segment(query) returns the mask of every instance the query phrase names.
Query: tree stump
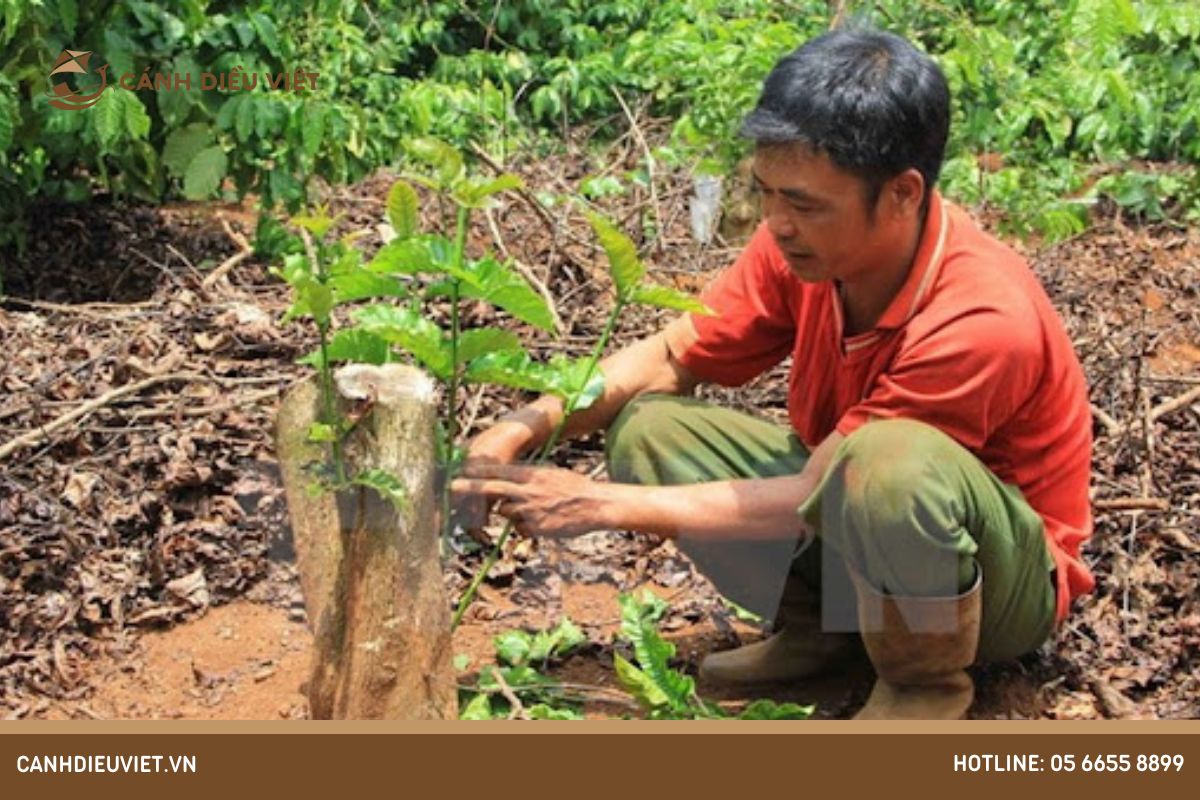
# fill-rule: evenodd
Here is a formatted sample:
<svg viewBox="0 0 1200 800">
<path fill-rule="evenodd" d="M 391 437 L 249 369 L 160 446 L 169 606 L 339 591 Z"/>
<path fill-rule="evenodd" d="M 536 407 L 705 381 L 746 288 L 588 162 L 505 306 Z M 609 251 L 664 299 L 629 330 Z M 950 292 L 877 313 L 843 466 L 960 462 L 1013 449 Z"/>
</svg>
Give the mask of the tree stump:
<svg viewBox="0 0 1200 800">
<path fill-rule="evenodd" d="M 419 369 L 393 364 L 378 368 L 355 364 L 338 371 L 339 413 L 346 417 L 374 401 L 344 442 L 348 476 L 373 468 L 394 474 L 407 488 L 407 500 L 398 506 L 372 488 L 356 485 L 337 492 L 311 493 L 315 478 L 309 467 L 329 460 L 328 445 L 308 442 L 308 429 L 318 418 L 320 393 L 317 377 L 293 386 L 282 402 L 277 421 L 276 442 L 284 480 L 306 610 L 314 635 L 314 658 L 307 690 L 313 719 L 436 719 L 457 717 L 456 691 L 451 659 L 449 614 L 439 559 L 434 434 L 436 411 L 432 381 Z"/>
</svg>

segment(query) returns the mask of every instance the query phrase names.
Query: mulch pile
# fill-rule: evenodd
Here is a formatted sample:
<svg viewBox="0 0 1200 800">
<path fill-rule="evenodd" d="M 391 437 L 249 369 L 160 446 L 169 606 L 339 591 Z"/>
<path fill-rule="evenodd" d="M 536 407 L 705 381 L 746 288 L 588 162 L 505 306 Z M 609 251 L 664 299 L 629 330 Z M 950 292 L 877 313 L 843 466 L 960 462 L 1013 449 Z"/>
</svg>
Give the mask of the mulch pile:
<svg viewBox="0 0 1200 800">
<path fill-rule="evenodd" d="M 236 206 L 124 207 L 98 203 L 36 208 L 36 238 L 24 258 L 0 251 L 6 296 L 0 306 L 0 656 L 0 716 L 90 715 L 84 664 L 106 652 L 120 654 L 146 627 L 172 624 L 232 598 L 248 596 L 303 612 L 290 559 L 286 513 L 271 445 L 273 414 L 281 392 L 305 371 L 293 362 L 314 346 L 313 330 L 277 323 L 288 301 L 285 287 L 246 249 L 254 218 Z M 1086 369 L 1096 412 L 1094 472 L 1096 535 L 1085 551 L 1100 583 L 1043 653 L 985 672 L 985 684 L 1020 678 L 1036 688 L 1035 708 L 1014 712 L 1060 718 L 1200 716 L 1197 660 L 1200 644 L 1200 376 L 1200 266 L 1200 234 L 1168 225 L 1129 228 L 1114 216 L 1069 242 L 1027 253 L 1067 322 Z M 573 196 L 584 178 L 607 171 L 621 178 L 644 162 L 639 137 L 627 136 L 598 154 L 572 142 L 566 154 L 514 163 L 532 190 L 477 218 L 470 244 L 516 258 L 556 297 L 564 334 L 556 340 L 522 331 L 538 350 L 583 354 L 592 346 L 610 302 L 605 266 Z M 639 536 L 615 533 L 581 540 L 566 559 L 532 542 L 515 542 L 495 573 L 492 586 L 518 604 L 553 603 L 562 580 L 633 585 L 649 578 L 676 591 L 674 620 L 708 617 L 728 631 L 727 611 L 674 551 Z M 703 247 L 690 236 L 687 175 L 659 170 L 652 186 L 626 181 L 626 194 L 597 201 L 605 213 L 638 235 L 658 281 L 696 291 L 737 252 L 721 243 Z M 378 246 L 388 177 L 380 176 L 327 197 L 368 251 Z M 707 397 L 785 421 L 785 366 L 735 392 L 705 388 Z M 473 432 L 522 398 L 509 391 L 472 392 L 462 399 Z M 558 463 L 599 473 L 601 440 L 592 436 L 559 449 Z M 445 571 L 451 595 L 460 592 L 481 556 L 465 539 Z M 638 311 L 621 322 L 616 345 L 647 335 L 664 321 L 658 312 Z M 487 309 L 468 308 L 465 324 L 483 323 Z M 491 613 L 485 598 L 471 613 L 482 620 Z M 438 224 L 439 206 L 427 204 L 427 223 Z"/>
</svg>

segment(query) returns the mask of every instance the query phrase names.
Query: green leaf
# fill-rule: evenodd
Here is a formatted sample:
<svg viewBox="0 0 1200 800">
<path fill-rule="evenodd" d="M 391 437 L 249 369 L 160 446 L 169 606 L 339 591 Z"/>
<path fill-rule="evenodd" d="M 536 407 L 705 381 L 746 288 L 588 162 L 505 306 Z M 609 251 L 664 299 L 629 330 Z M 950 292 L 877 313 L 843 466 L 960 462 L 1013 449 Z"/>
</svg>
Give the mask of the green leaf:
<svg viewBox="0 0 1200 800">
<path fill-rule="evenodd" d="M 703 315 L 715 315 L 716 312 L 694 297 L 669 287 L 647 284 L 639 284 L 629 295 L 630 302 L 640 303 L 659 308 L 670 309 L 695 313 Z"/>
<path fill-rule="evenodd" d="M 564 617 L 555 628 L 538 632 L 533 635 L 521 630 L 511 630 L 494 637 L 493 643 L 498 659 L 503 663 L 515 667 L 525 666 L 532 662 L 543 662 L 552 658 L 564 656 L 587 641 L 581 630 L 568 618 Z"/>
<path fill-rule="evenodd" d="M 466 671 L 469 667 L 472 661 L 472 659 L 470 655 L 463 653 L 458 653 L 453 658 L 452 662 L 456 671 L 461 672 Z"/>
<path fill-rule="evenodd" d="M 252 94 L 246 94 L 242 103 L 238 106 L 236 115 L 235 128 L 239 142 L 248 143 L 254 131 L 258 104 L 257 97 Z"/>
<path fill-rule="evenodd" d="M 329 316 L 334 304 L 331 288 L 308 276 L 303 276 L 293 284 L 296 299 L 284 316 L 285 321 L 307 314 L 313 318 L 321 326 L 328 324 Z"/>
<path fill-rule="evenodd" d="M 506 311 L 522 321 L 551 333 L 555 331 L 554 316 L 544 297 L 530 286 L 516 271 L 492 258 L 486 258 L 465 264 L 462 271 L 456 274 L 462 281 L 459 288 L 461 297 L 482 300 Z M 439 284 L 429 290 L 435 294 L 448 294 L 448 286 Z"/>
<path fill-rule="evenodd" d="M 289 225 L 306 230 L 318 241 L 324 241 L 329 232 L 340 220 L 343 215 L 339 214 L 331 218 L 322 207 L 309 214 L 298 214 L 290 218 Z"/>
<path fill-rule="evenodd" d="M 619 296 L 623 298 L 628 296 L 642 279 L 645 273 L 645 267 L 638 257 L 636 248 L 631 240 L 610 222 L 597 214 L 589 213 L 588 218 L 609 260 L 611 274 Z"/>
<path fill-rule="evenodd" d="M 390 348 L 387 341 L 367 331 L 356 328 L 345 328 L 336 332 L 327 343 L 326 350 L 330 362 L 349 362 L 379 365 L 389 362 Z M 298 362 L 319 369 L 322 365 L 321 352 L 319 348 L 299 359 Z"/>
<path fill-rule="evenodd" d="M 614 666 L 617 678 L 626 691 L 630 693 L 636 701 L 646 709 L 652 710 L 671 706 L 670 699 L 660 686 L 645 672 L 639 669 L 619 654 L 614 654 Z"/>
<path fill-rule="evenodd" d="M 271 268 L 272 273 L 276 274 L 293 287 L 304 279 L 312 277 L 311 266 L 305 254 L 297 252 L 285 255 L 282 268 Z"/>
<path fill-rule="evenodd" d="M 562 657 L 587 641 L 586 637 L 578 627 L 568 618 L 564 617 L 556 627 L 550 630 L 538 632 L 534 637 L 529 649 L 528 657 L 530 661 L 544 661 L 552 657 Z"/>
<path fill-rule="evenodd" d="M 419 200 L 416 192 L 410 184 L 402 180 L 397 180 L 391 188 L 388 195 L 386 208 L 389 221 L 399 239 L 407 239 L 417 233 L 419 228 Z"/>
<path fill-rule="evenodd" d="M 523 665 L 527 662 L 532 644 L 532 638 L 528 633 L 518 630 L 509 630 L 495 637 L 493 643 L 497 658 L 501 663 L 513 666 Z"/>
<path fill-rule="evenodd" d="M 96 137 L 102 148 L 107 151 L 117 142 L 125 128 L 125 110 L 121 95 L 123 91 L 114 89 L 103 93 L 91 110 L 92 114 L 92 122 Z"/>
<path fill-rule="evenodd" d="M 475 695 L 462 709 L 459 716 L 460 720 L 490 720 L 495 718 L 492 712 L 490 698 L 487 694 L 482 692 Z"/>
<path fill-rule="evenodd" d="M 523 187 L 523 182 L 517 175 L 504 174 L 492 180 L 483 182 L 469 182 L 459 187 L 455 193 L 455 197 L 461 204 L 473 207 L 479 207 L 489 197 L 498 193 Z"/>
<path fill-rule="evenodd" d="M 329 279 L 329 284 L 334 292 L 335 302 L 339 304 L 369 298 L 394 297 L 405 297 L 408 293 L 407 287 L 396 279 L 363 270 L 358 270 L 344 274 L 335 275 Z"/>
<path fill-rule="evenodd" d="M 246 101 L 247 95 L 237 94 L 228 98 L 220 105 L 215 118 L 215 122 L 218 128 L 222 130 L 232 130 L 236 123 L 237 112 L 242 103 Z"/>
<path fill-rule="evenodd" d="M 558 387 L 555 383 L 557 375 L 545 366 L 535 361 L 524 350 L 513 352 L 494 352 L 483 355 L 469 364 L 464 374 L 465 380 L 476 383 L 488 383 L 542 393 L 558 393 Z"/>
<path fill-rule="evenodd" d="M 590 359 L 583 358 L 572 361 L 561 356 L 556 356 L 551 359 L 551 365 L 560 375 L 559 381 L 564 391 L 563 395 L 568 401 L 573 412 L 586 409 L 602 396 L 604 389 L 604 377 L 598 367 L 590 366 Z"/>
<path fill-rule="evenodd" d="M 302 141 L 303 151 L 309 159 L 314 158 L 319 150 L 324 139 L 327 119 L 327 109 L 325 105 L 315 101 L 311 101 L 305 105 L 303 113 Z"/>
<path fill-rule="evenodd" d="M 468 382 L 489 383 L 541 393 L 553 394 L 570 402 L 572 397 L 577 398 L 571 408 L 578 411 L 587 408 L 603 393 L 604 381 L 601 371 L 595 368 L 585 387 L 583 381 L 588 369 L 588 359 L 572 360 L 557 354 L 548 364 L 538 363 L 524 350 L 487 353 L 471 362 L 464 373 Z"/>
<path fill-rule="evenodd" d="M 520 342 L 516 335 L 508 331 L 492 328 L 481 328 L 461 332 L 457 350 L 458 364 L 466 363 L 492 352 L 515 351 L 522 349 Z"/>
<path fill-rule="evenodd" d="M 749 720 L 798 720 L 809 719 L 815 709 L 813 705 L 803 706 L 793 703 L 779 703 L 766 699 L 752 701 L 738 716 L 738 719 Z"/>
<path fill-rule="evenodd" d="M 465 171 L 462 158 L 457 149 L 442 141 L 428 137 L 421 137 L 408 142 L 409 153 L 415 158 L 431 166 L 436 172 L 438 184 L 443 188 L 449 188 L 461 179 Z"/>
<path fill-rule="evenodd" d="M 196 200 L 207 199 L 218 191 L 226 174 L 228 164 L 226 155 L 219 145 L 213 145 L 200 151 L 189 164 L 184 175 L 184 194 L 189 199 Z"/>
<path fill-rule="evenodd" d="M 391 503 L 399 510 L 405 509 L 408 504 L 408 489 L 397 476 L 383 469 L 374 468 L 362 471 L 353 477 L 350 482 L 355 485 L 363 486 L 374 490 Z"/>
<path fill-rule="evenodd" d="M 611 175 L 605 176 L 591 175 L 581 181 L 579 190 L 582 195 L 592 200 L 610 196 L 619 196 L 625 193 L 625 189 L 619 178 Z"/>
<path fill-rule="evenodd" d="M 541 702 L 527 707 L 525 710 L 530 719 L 539 720 L 583 720 L 585 716 L 579 711 L 574 709 L 561 707 L 554 707 Z"/>
<path fill-rule="evenodd" d="M 332 425 L 324 423 L 313 423 L 309 428 L 307 432 L 307 440 L 314 443 L 329 442 L 337 441 L 338 437 L 336 428 Z"/>
<path fill-rule="evenodd" d="M 184 89 L 164 88 L 156 89 L 156 102 L 159 113 L 167 129 L 176 128 L 185 121 L 201 93 Z M 189 75 L 195 76 L 195 82 L 199 81 L 202 70 L 190 56 L 178 56 L 163 71 L 171 75 Z M 197 85 L 193 81 L 193 89 Z"/>
<path fill-rule="evenodd" d="M 390 306 L 374 305 L 355 310 L 353 317 L 362 329 L 408 352 L 440 379 L 447 380 L 451 373 L 451 366 L 449 348 L 439 328 L 432 322 L 421 316 L 416 309 L 410 307 L 402 309 Z"/>
<path fill-rule="evenodd" d="M 269 15 L 260 12 L 256 12 L 250 15 L 250 22 L 257 33 L 259 39 L 273 56 L 279 57 L 282 55 L 276 25 Z"/>
<path fill-rule="evenodd" d="M 673 712 L 682 713 L 691 708 L 691 700 L 694 695 L 694 680 L 670 667 L 669 662 L 675 653 L 675 647 L 660 636 L 655 628 L 655 616 L 659 605 L 644 593 L 641 603 L 631 594 L 621 594 L 618 599 L 621 610 L 621 620 L 620 637 L 632 645 L 638 666 L 665 699 L 665 703 Z"/>
<path fill-rule="evenodd" d="M 149 132 L 151 122 L 143 104 L 134 92 L 121 92 L 122 99 L 124 126 L 129 135 L 133 139 L 144 139 Z"/>
<path fill-rule="evenodd" d="M 58 0 L 57 4 L 58 10 L 59 20 L 62 30 L 69 35 L 74 35 L 78 20 L 78 6 L 76 0 Z"/>
<path fill-rule="evenodd" d="M 17 110 L 12 102 L 7 98 L 0 98 L 0 154 L 4 153 L 11 146 L 13 139 L 13 133 L 16 126 L 15 121 L 16 112 Z"/>
<path fill-rule="evenodd" d="M 434 236 L 423 237 L 417 236 L 412 238 L 394 240 L 383 246 L 365 268 L 376 273 L 413 275 L 424 272 L 439 272 L 450 262 L 452 245 L 442 237 Z"/>
<path fill-rule="evenodd" d="M 162 155 L 162 162 L 173 175 L 180 177 L 184 175 L 193 158 L 211 142 L 212 133 L 205 123 L 194 123 L 175 130 L 167 137 Z"/>
</svg>

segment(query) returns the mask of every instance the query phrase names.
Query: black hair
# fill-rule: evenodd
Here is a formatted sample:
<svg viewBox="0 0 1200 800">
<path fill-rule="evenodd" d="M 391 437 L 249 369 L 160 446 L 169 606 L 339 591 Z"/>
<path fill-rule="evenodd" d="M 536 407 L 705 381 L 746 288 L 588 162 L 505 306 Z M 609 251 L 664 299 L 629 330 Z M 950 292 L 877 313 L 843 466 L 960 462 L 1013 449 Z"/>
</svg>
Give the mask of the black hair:
<svg viewBox="0 0 1200 800">
<path fill-rule="evenodd" d="M 766 78 L 757 106 L 743 121 L 740 134 L 760 145 L 800 142 L 829 157 L 834 164 L 865 181 L 867 208 L 873 211 L 884 182 L 910 168 L 916 168 L 925 179 L 926 203 L 940 171 L 949 130 L 950 94 L 944 74 L 934 61 L 907 41 L 891 33 L 861 27 L 834 30 L 809 41 L 778 62 Z"/>
</svg>

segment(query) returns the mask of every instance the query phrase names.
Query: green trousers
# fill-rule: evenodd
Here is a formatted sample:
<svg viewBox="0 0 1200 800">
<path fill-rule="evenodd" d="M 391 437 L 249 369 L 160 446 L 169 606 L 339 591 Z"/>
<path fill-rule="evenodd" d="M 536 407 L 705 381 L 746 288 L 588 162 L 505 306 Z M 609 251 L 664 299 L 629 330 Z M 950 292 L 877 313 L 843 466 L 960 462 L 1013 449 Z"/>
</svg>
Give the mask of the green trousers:
<svg viewBox="0 0 1200 800">
<path fill-rule="evenodd" d="M 978 569 L 982 572 L 983 605 L 979 660 L 1012 658 L 1037 648 L 1053 631 L 1055 610 L 1054 565 L 1046 545 L 1042 521 L 1016 488 L 1002 482 L 967 450 L 933 426 L 909 420 L 882 420 L 866 424 L 842 442 L 817 490 L 796 510 L 816 535 L 747 540 L 731 530 L 727 537 L 699 539 L 681 531 L 677 544 L 726 597 L 764 617 L 773 618 L 785 589 L 806 588 L 821 602 L 822 626 L 828 630 L 857 630 L 855 596 L 847 569 L 854 569 L 887 595 L 950 597 L 972 586 Z M 799 474 L 810 454 L 792 431 L 754 417 L 689 398 L 646 394 L 627 405 L 608 429 L 606 459 L 612 481 L 663 486 Z"/>
</svg>

